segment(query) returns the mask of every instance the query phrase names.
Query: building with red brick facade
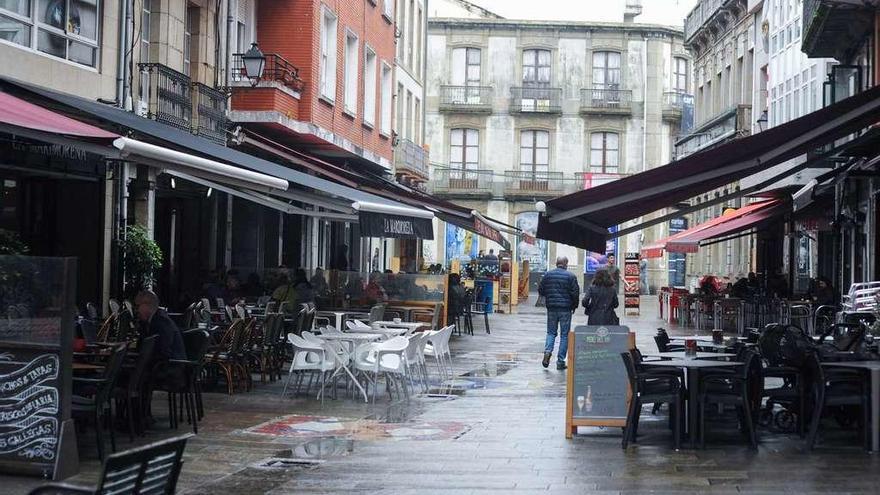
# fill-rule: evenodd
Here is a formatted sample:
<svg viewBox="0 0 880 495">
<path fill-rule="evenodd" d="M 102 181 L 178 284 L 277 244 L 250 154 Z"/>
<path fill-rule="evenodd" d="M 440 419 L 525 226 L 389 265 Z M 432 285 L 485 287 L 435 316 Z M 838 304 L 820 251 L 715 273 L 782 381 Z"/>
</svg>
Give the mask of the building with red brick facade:
<svg viewBox="0 0 880 495">
<path fill-rule="evenodd" d="M 302 150 L 356 170 L 360 168 L 382 173 L 391 172 L 393 151 L 395 32 L 394 0 L 266 0 L 255 3 L 255 38 L 266 59 L 264 74 L 254 86 L 245 73 L 240 55 L 234 55 L 232 81 L 232 120 L 291 148 Z"/>
</svg>

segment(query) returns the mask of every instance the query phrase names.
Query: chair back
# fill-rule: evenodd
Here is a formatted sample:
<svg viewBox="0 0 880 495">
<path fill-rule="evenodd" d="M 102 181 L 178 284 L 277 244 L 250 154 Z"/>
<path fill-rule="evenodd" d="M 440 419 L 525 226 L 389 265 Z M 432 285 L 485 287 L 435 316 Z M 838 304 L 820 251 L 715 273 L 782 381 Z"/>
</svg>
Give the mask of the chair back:
<svg viewBox="0 0 880 495">
<path fill-rule="evenodd" d="M 183 319 L 183 327 L 187 329 L 194 327 L 195 321 L 195 312 L 197 303 L 193 303 L 188 306 L 184 312 Z"/>
<path fill-rule="evenodd" d="M 301 306 L 300 314 L 302 315 L 301 326 L 301 331 L 311 331 L 313 327 L 314 321 L 316 315 L 316 311 L 312 310 L 311 305 L 304 303 Z"/>
<path fill-rule="evenodd" d="M 183 461 L 183 455 L 187 440 L 193 435 L 189 434 L 149 444 L 141 447 L 110 455 L 105 463 L 96 493 L 110 493 L 122 495 L 155 494 L 174 494 Z"/>
<path fill-rule="evenodd" d="M 747 350 L 742 361 L 744 364 L 744 376 L 747 389 L 747 395 L 750 401 L 751 411 L 755 412 L 759 411 L 764 389 L 764 383 L 763 362 L 759 354 L 753 350 Z"/>
<path fill-rule="evenodd" d="M 137 337 L 137 333 L 135 330 L 134 319 L 132 313 L 126 309 L 122 309 L 118 314 L 115 336 L 113 335 L 114 342 L 126 342 Z"/>
<path fill-rule="evenodd" d="M 209 333 L 202 329 L 193 329 L 182 332 L 182 337 L 188 361 L 202 362 L 211 342 Z"/>
<path fill-rule="evenodd" d="M 225 304 L 224 308 L 225 314 L 228 321 L 233 321 L 236 317 L 236 316 L 235 312 L 231 306 Z"/>
<path fill-rule="evenodd" d="M 96 337 L 97 341 L 102 342 L 106 342 L 110 336 L 110 331 L 115 327 L 116 321 L 118 317 L 118 313 L 111 313 L 104 321 L 99 329 Z"/>
<path fill-rule="evenodd" d="M 108 305 L 111 315 L 117 315 L 120 309 L 120 305 L 116 299 L 110 298 L 108 302 Z"/>
<path fill-rule="evenodd" d="M 439 329 L 440 320 L 441 316 L 442 308 L 442 303 L 435 303 L 431 323 L 431 330 Z"/>
<path fill-rule="evenodd" d="M 129 312 L 129 313 L 134 314 L 134 307 L 131 301 L 129 300 L 124 300 L 123 303 L 123 308 Z"/>
<path fill-rule="evenodd" d="M 202 307 L 203 310 L 206 310 L 210 312 L 211 308 L 211 306 L 210 302 L 208 298 L 205 297 L 201 299 Z"/>
<path fill-rule="evenodd" d="M 111 353 L 104 371 L 103 382 L 98 385 L 95 396 L 97 404 L 103 404 L 109 401 L 127 353 L 127 343 L 120 343 L 113 347 Z"/>
<path fill-rule="evenodd" d="M 235 310 L 238 317 L 244 319 L 248 317 L 246 309 L 244 305 L 240 303 L 235 306 Z"/>
<path fill-rule="evenodd" d="M 629 352 L 623 352 L 620 354 L 624 364 L 631 389 L 634 395 L 639 393 L 638 384 L 638 372 L 632 356 Z"/>
<path fill-rule="evenodd" d="M 87 318 L 92 320 L 95 321 L 98 319 L 98 315 L 97 310 L 94 304 L 90 302 L 86 302 L 86 314 Z"/>
<path fill-rule="evenodd" d="M 381 321 L 384 317 L 386 306 L 383 302 L 372 306 L 369 315 L 369 321 L 371 324 L 377 321 Z"/>
<path fill-rule="evenodd" d="M 130 375 L 128 383 L 128 390 L 129 394 L 142 390 L 146 379 L 149 366 L 152 362 L 158 335 L 152 335 L 141 340 L 138 350 L 138 356 L 133 370 Z"/>
<path fill-rule="evenodd" d="M 665 339 L 660 335 L 656 335 L 653 337 L 659 352 L 668 352 L 668 335 Z"/>
<path fill-rule="evenodd" d="M 219 297 L 215 299 L 215 303 L 216 302 L 218 308 L 223 308 L 227 305 L 224 300 L 223 298 Z"/>
<path fill-rule="evenodd" d="M 266 311 L 265 311 L 267 315 L 273 313 L 277 312 L 277 302 L 275 301 L 271 301 L 271 300 L 266 303 Z"/>
</svg>

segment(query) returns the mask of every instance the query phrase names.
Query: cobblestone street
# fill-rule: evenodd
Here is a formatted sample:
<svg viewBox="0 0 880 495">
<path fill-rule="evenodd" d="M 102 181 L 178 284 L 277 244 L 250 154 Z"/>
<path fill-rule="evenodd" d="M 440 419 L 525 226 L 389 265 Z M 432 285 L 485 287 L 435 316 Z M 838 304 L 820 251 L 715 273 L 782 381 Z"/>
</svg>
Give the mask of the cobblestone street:
<svg viewBox="0 0 880 495">
<path fill-rule="evenodd" d="M 453 337 L 454 364 L 458 375 L 452 395 L 416 395 L 408 401 L 389 403 L 386 395 L 373 407 L 347 398 L 327 399 L 323 405 L 313 397 L 281 398 L 281 384 L 256 385 L 253 392 L 239 395 L 206 394 L 206 419 L 188 445 L 179 486 L 182 493 L 198 494 L 321 493 L 481 493 L 488 490 L 497 493 L 742 493 L 877 493 L 879 459 L 863 452 L 849 431 L 806 455 L 799 437 L 762 432 L 760 449 L 755 453 L 735 431 L 713 433 L 705 450 L 672 450 L 665 409 L 654 418 L 645 410 L 638 444 L 625 451 L 620 448 L 620 429 L 581 428 L 574 440 L 564 439 L 564 372 L 543 369 L 539 364 L 544 332 L 544 310 L 523 304 L 518 315 L 493 315 L 490 336 L 478 325 L 474 336 Z M 637 330 L 639 347 L 653 349 L 652 335 L 658 325 L 654 298 L 644 299 L 641 317 L 625 317 L 622 322 Z M 70 481 L 85 482 L 94 479 L 99 467 L 92 444 L 80 445 L 84 473 Z M 25 493 L 37 480 L 3 477 L 3 493 Z M 168 435 L 164 402 L 153 405 L 158 421 L 147 439 Z M 130 446 L 125 435 L 119 434 L 121 449 Z M 583 324 L 584 316 L 577 314 L 574 322 Z"/>
</svg>

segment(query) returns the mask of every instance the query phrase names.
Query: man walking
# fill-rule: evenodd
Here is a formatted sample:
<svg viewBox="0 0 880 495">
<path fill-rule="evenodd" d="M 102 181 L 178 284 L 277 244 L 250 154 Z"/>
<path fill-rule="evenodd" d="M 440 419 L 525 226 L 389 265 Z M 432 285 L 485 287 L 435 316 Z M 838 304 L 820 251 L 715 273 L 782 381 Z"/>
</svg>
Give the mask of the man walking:
<svg viewBox="0 0 880 495">
<path fill-rule="evenodd" d="M 564 257 L 558 257 L 556 261 L 556 268 L 546 273 L 540 282 L 538 290 L 539 294 L 544 297 L 547 310 L 547 334 L 542 364 L 546 369 L 549 365 L 556 339 L 557 331 L 561 332 L 559 348 L 557 355 L 557 370 L 566 370 L 566 358 L 568 343 L 568 334 L 570 330 L 572 314 L 578 307 L 580 292 L 576 276 L 567 271 L 568 259 Z"/>
</svg>

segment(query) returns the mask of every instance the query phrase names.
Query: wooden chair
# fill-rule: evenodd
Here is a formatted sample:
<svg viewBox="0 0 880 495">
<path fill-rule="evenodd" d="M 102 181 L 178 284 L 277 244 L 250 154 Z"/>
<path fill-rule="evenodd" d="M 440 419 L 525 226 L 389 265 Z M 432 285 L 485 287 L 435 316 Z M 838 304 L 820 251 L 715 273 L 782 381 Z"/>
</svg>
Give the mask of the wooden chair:
<svg viewBox="0 0 880 495">
<path fill-rule="evenodd" d="M 87 487 L 65 483 L 52 483 L 43 485 L 32 490 L 29 495 L 70 494 L 103 494 L 112 493 L 118 495 L 169 495 L 175 493 L 179 475 L 183 462 L 183 455 L 187 441 L 193 434 L 187 434 L 111 455 L 105 462 L 96 487 Z"/>
<path fill-rule="evenodd" d="M 236 380 L 241 379 L 242 375 L 239 360 L 242 348 L 246 321 L 237 318 L 230 326 L 224 334 L 219 345 L 210 351 L 205 363 L 206 366 L 216 369 L 223 373 L 227 383 L 228 395 L 234 394 Z"/>
</svg>

